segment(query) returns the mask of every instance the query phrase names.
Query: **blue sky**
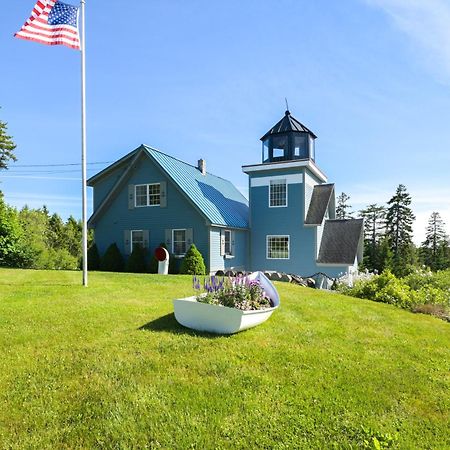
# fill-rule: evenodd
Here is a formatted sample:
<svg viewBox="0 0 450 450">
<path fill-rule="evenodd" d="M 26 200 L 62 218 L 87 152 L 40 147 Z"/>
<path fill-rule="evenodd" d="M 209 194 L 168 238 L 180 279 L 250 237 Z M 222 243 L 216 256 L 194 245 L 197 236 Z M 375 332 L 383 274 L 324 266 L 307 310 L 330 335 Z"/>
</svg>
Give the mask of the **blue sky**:
<svg viewBox="0 0 450 450">
<path fill-rule="evenodd" d="M 405 184 L 412 195 L 416 218 L 415 241 L 422 241 L 427 218 L 434 209 L 441 213 L 450 232 L 450 26 L 450 2 L 446 0 L 270 0 L 219 1 L 211 0 L 137 0 L 133 2 L 110 0 L 107 4 L 86 0 L 87 19 L 88 163 L 114 161 L 143 142 L 193 164 L 201 157 L 206 158 L 208 170 L 231 180 L 246 194 L 247 178 L 241 171 L 241 165 L 261 162 L 260 137 L 285 114 L 284 97 L 288 98 L 291 113 L 317 134 L 316 161 L 339 192 L 346 191 L 355 209 L 389 200 L 399 182 Z M 78 52 L 64 47 L 49 47 L 12 38 L 34 7 L 34 0 L 17 0 L 5 8 L 0 19 L 0 44 L 2 51 L 0 118 L 7 122 L 16 142 L 18 162 L 0 173 L 0 187 L 9 203 L 18 207 L 47 205 L 51 212 L 81 217 L 80 175 L 78 166 L 31 168 L 18 166 L 38 164 L 77 164 L 80 160 L 80 58 Z M 103 168 L 105 164 L 89 164 L 89 176 Z"/>
</svg>

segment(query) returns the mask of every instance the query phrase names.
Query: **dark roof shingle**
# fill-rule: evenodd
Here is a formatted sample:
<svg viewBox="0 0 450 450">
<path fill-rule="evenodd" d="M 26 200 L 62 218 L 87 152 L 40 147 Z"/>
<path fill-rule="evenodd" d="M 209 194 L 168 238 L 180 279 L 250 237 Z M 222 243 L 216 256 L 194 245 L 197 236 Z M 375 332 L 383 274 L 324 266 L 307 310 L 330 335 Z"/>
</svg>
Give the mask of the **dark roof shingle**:
<svg viewBox="0 0 450 450">
<path fill-rule="evenodd" d="M 306 219 L 304 224 L 313 225 L 321 225 L 323 221 L 325 214 L 334 191 L 334 184 L 323 184 L 314 186 L 313 192 Z"/>
<path fill-rule="evenodd" d="M 317 138 L 315 134 L 299 121 L 291 115 L 289 111 L 286 111 L 285 116 L 270 129 L 260 140 L 264 140 L 270 135 L 286 132 L 292 131 L 297 132 L 304 132 L 309 133 L 312 137 Z"/>
<path fill-rule="evenodd" d="M 335 264 L 352 265 L 355 261 L 355 259 L 358 254 L 359 245 L 363 235 L 363 219 L 346 219 L 342 220 L 328 220 L 325 222 L 320 249 L 317 263 Z"/>
</svg>

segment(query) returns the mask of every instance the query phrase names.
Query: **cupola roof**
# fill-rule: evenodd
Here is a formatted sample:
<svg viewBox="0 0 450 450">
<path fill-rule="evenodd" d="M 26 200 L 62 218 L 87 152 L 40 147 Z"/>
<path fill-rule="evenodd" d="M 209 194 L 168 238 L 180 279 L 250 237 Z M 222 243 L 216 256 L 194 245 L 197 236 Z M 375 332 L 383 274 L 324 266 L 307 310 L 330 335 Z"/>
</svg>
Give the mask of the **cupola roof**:
<svg viewBox="0 0 450 450">
<path fill-rule="evenodd" d="M 268 136 L 281 133 L 290 132 L 301 132 L 308 133 L 314 138 L 318 138 L 315 134 L 299 121 L 294 117 L 291 114 L 289 110 L 286 110 L 284 117 L 271 128 L 261 139 L 263 142 Z"/>
</svg>

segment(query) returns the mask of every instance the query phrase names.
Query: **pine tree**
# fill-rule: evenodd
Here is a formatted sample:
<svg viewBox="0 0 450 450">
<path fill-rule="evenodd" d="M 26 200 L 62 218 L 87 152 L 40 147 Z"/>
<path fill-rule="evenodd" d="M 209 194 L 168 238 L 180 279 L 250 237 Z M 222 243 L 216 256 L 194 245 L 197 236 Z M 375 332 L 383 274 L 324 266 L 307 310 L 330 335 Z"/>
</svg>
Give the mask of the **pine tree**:
<svg viewBox="0 0 450 450">
<path fill-rule="evenodd" d="M 350 199 L 350 196 L 349 196 L 343 192 L 337 197 L 336 218 L 339 219 L 349 219 L 353 218 L 352 216 L 353 212 L 351 210 L 352 206 L 348 204 L 348 200 Z"/>
<path fill-rule="evenodd" d="M 105 253 L 102 257 L 100 261 L 100 268 L 102 271 L 119 272 L 123 272 L 124 268 L 124 261 L 122 256 L 116 243 L 112 243 L 108 248 Z"/>
<path fill-rule="evenodd" d="M 421 256 L 423 263 L 433 271 L 443 269 L 448 267 L 449 263 L 447 256 L 447 249 L 449 245 L 447 236 L 445 230 L 445 225 L 439 213 L 434 211 L 430 216 L 426 230 L 426 238 L 421 247 Z"/>
<path fill-rule="evenodd" d="M 0 121 L 0 169 L 8 169 L 8 162 L 17 160 L 14 154 L 14 150 L 16 147 L 11 137 L 7 133 L 7 123 Z"/>
<path fill-rule="evenodd" d="M 380 253 L 380 243 L 385 235 L 385 226 L 386 208 L 383 206 L 379 206 L 376 204 L 371 204 L 365 209 L 360 211 L 360 215 L 364 218 L 364 232 L 365 236 L 364 255 L 364 267 L 371 271 L 375 270 L 382 271 L 384 267 L 384 264 L 380 264 L 379 251 Z"/>
<path fill-rule="evenodd" d="M 388 208 L 386 216 L 386 230 L 389 237 L 390 247 L 393 257 L 393 273 L 398 276 L 403 276 L 407 274 L 411 266 L 416 263 L 416 255 L 415 248 L 412 242 L 412 227 L 415 217 L 410 206 L 411 202 L 411 198 L 404 185 L 400 184 L 397 188 L 395 195 L 388 201 Z"/>
</svg>

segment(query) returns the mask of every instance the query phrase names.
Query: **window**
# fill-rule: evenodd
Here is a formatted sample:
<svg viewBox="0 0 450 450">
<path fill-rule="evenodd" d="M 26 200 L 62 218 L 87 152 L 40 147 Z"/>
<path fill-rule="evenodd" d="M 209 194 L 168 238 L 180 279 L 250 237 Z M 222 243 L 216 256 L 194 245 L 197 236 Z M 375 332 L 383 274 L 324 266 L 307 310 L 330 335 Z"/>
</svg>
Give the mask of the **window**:
<svg viewBox="0 0 450 450">
<path fill-rule="evenodd" d="M 308 158 L 307 137 L 306 135 L 296 134 L 294 137 L 294 158 L 297 159 L 304 159 Z"/>
<path fill-rule="evenodd" d="M 156 206 L 160 206 L 160 183 L 152 184 L 136 185 L 135 188 L 135 207 Z"/>
<path fill-rule="evenodd" d="M 289 259 L 289 236 L 267 236 L 267 259 Z"/>
<path fill-rule="evenodd" d="M 186 252 L 186 229 L 175 229 L 171 231 L 173 232 L 172 233 L 173 251 L 174 255 L 184 255 Z"/>
<path fill-rule="evenodd" d="M 273 158 L 276 159 L 283 159 L 287 157 L 288 143 L 288 136 L 273 136 L 272 138 Z"/>
<path fill-rule="evenodd" d="M 137 245 L 140 245 L 143 249 L 144 247 L 144 234 L 143 230 L 131 230 L 131 253 Z"/>
<path fill-rule="evenodd" d="M 287 186 L 286 179 L 280 179 L 278 180 L 270 180 L 269 193 L 269 207 L 287 207 Z"/>
<path fill-rule="evenodd" d="M 224 233 L 225 238 L 225 242 L 224 251 L 225 255 L 232 255 L 232 234 L 230 230 L 225 230 Z"/>
</svg>

